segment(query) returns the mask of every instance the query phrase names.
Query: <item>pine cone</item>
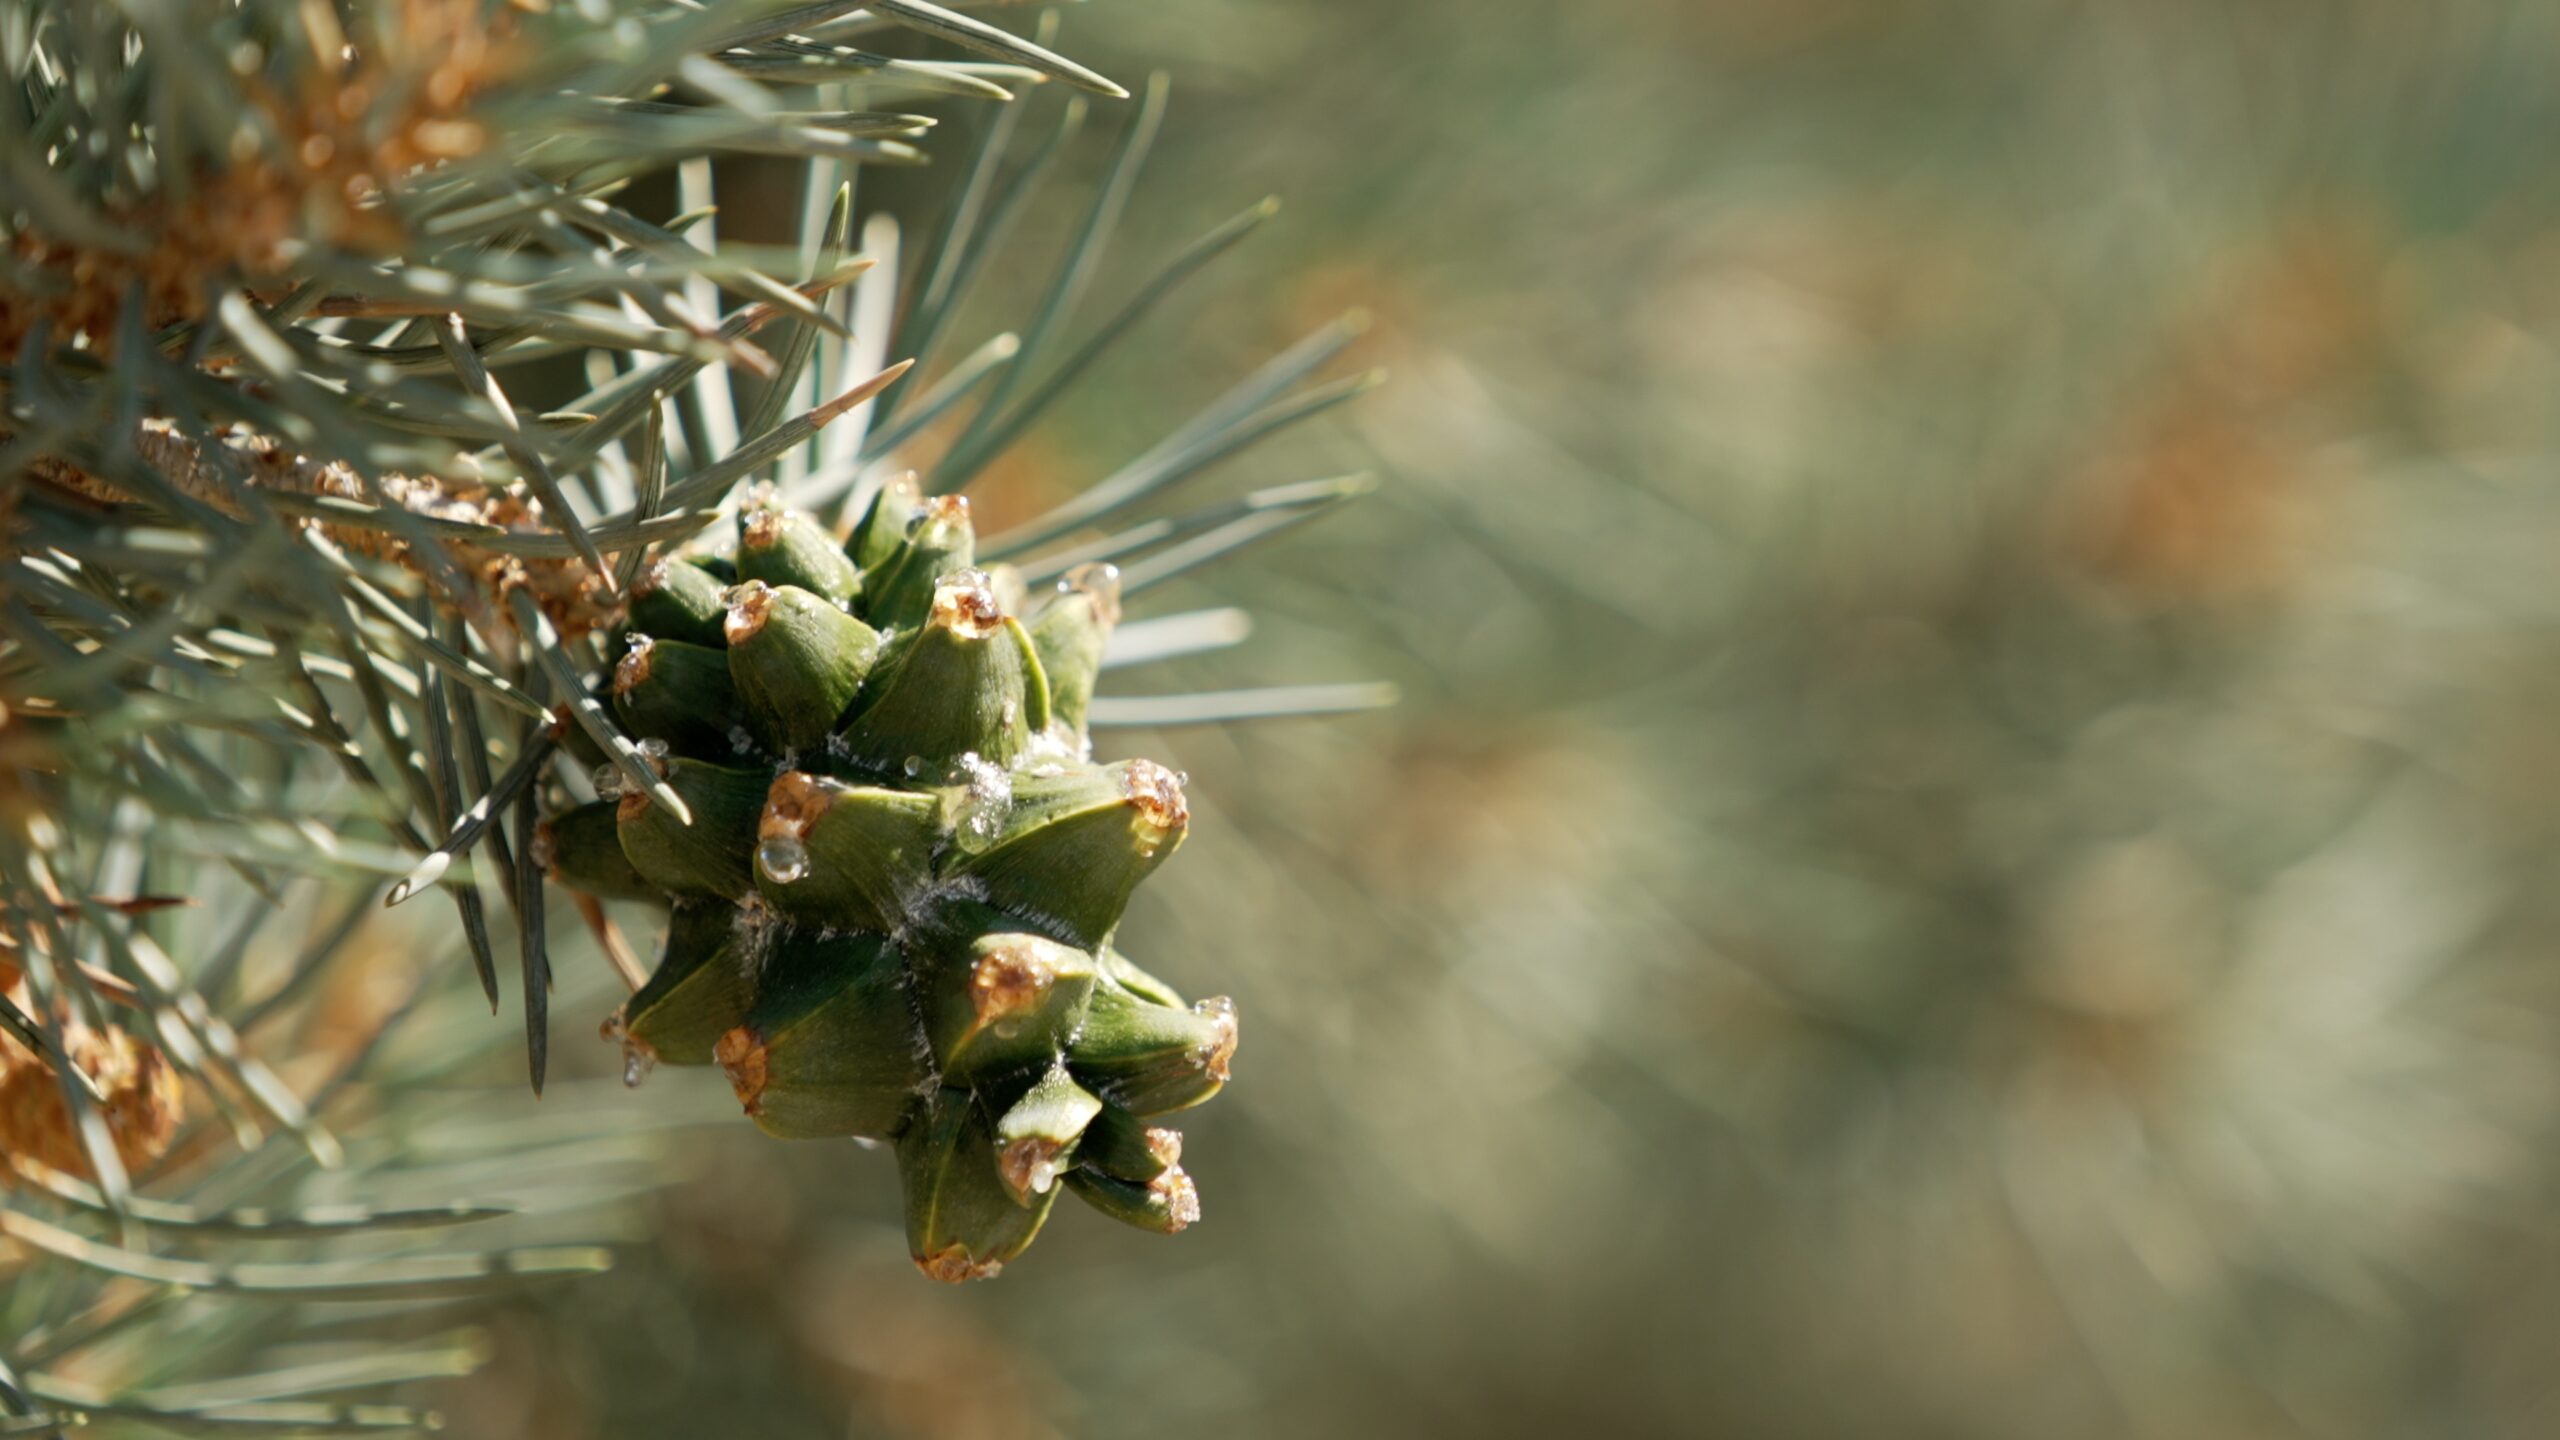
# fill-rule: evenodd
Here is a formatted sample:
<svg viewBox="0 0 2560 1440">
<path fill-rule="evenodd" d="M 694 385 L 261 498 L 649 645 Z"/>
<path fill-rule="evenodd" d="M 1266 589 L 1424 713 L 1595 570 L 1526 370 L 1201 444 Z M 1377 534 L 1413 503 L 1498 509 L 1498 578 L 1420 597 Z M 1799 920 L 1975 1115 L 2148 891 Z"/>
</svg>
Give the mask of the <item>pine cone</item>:
<svg viewBox="0 0 2560 1440">
<path fill-rule="evenodd" d="M 843 546 L 804 515 L 762 504 L 743 515 L 734 561 L 664 561 L 637 588 L 611 704 L 692 816 L 689 826 L 602 767 L 597 801 L 552 817 L 545 832 L 552 877 L 597 896 L 660 899 L 672 909 L 666 950 L 653 976 L 605 1028 L 627 1047 L 634 1082 L 655 1063 L 722 1065 L 748 1115 L 771 1135 L 895 1142 L 916 1263 L 942 1281 L 990 1277 L 1031 1243 L 1063 1185 L 1115 1219 L 1170 1234 L 1199 1215 L 1174 1134 L 1140 1122 L 1206 1100 L 1225 1083 L 1238 1029 L 1225 998 L 1189 1005 L 1111 947 L 1132 890 L 1180 845 L 1189 821 L 1179 775 L 1146 760 L 1093 764 L 1084 716 L 1118 604 L 1116 572 L 1103 565 L 1074 572 L 1025 624 L 999 597 L 1007 581 L 975 568 L 968 503 L 885 490 Z"/>
</svg>

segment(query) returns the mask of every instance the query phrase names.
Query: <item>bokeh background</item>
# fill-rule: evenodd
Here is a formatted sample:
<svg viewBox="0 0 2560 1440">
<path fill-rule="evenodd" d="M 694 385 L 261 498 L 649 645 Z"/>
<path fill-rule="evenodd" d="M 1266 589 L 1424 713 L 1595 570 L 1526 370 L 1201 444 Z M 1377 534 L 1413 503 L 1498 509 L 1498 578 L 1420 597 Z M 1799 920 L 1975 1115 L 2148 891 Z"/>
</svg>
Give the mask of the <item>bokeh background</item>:
<svg viewBox="0 0 2560 1440">
<path fill-rule="evenodd" d="M 1900 3 L 1896 0 L 1099 0 L 1067 8 L 1066 48 L 1116 74 L 1175 73 L 1174 112 L 1096 292 L 1120 294 L 1187 238 L 1271 191 L 1283 215 L 1155 320 L 980 501 L 1007 516 L 1104 473 L 1276 347 L 1351 304 L 1374 317 L 1360 354 L 1394 379 L 1351 411 L 1202 481 L 1228 490 L 1368 468 L 1386 483 L 1374 499 L 1149 601 L 1253 607 L 1252 644 L 1138 685 L 1391 678 L 1406 702 L 1376 716 L 1119 737 L 1191 772 L 1194 838 L 1131 912 L 1128 947 L 1187 991 L 1232 990 L 1246 1019 L 1237 1085 L 1186 1129 L 1207 1219 L 1171 1242 L 1068 1214 L 995 1285 L 931 1287 L 906 1263 L 890 1166 L 847 1148 L 769 1143 L 734 1121 L 675 1132 L 676 1187 L 647 1203 L 621 1271 L 496 1316 L 498 1368 L 442 1399 L 460 1432 L 490 1436 L 1597 1435 L 2020 1437 L 2548 1436 L 2560 1427 L 2560 433 L 2560 6 L 2485 0 Z M 718 1077 L 671 1073 L 593 1104 L 716 1115 Z M 1068 189 L 1027 225 L 1027 262 L 988 307 L 1032 293 L 1082 200 Z M 1114 127 L 1098 122 L 1072 158 L 1090 176 Z"/>
</svg>

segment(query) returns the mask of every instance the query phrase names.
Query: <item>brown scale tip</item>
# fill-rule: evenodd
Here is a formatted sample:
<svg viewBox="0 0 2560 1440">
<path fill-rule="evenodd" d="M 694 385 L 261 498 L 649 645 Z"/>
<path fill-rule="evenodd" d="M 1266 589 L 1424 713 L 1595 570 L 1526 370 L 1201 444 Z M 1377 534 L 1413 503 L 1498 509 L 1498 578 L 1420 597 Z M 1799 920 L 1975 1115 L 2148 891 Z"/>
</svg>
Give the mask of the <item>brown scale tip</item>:
<svg viewBox="0 0 2560 1440">
<path fill-rule="evenodd" d="M 977 962 L 971 978 L 971 997 L 977 1020 L 985 1025 L 1034 1010 L 1044 1001 L 1055 979 L 1054 966 L 1034 945 L 1014 943 L 994 947 Z"/>
<path fill-rule="evenodd" d="M 630 1034 L 626 1003 L 614 1010 L 598 1027 L 599 1039 L 620 1045 L 627 1067 L 636 1061 L 643 1068 L 642 1073 L 660 1063 L 660 1057 L 654 1046 Z M 636 1084 L 633 1080 L 626 1078 L 625 1085 Z"/>
<path fill-rule="evenodd" d="M 1240 1035 L 1236 1008 L 1231 998 L 1220 996 L 1201 1001 L 1193 1007 L 1194 1013 L 1210 1020 L 1214 1026 L 1212 1034 L 1195 1052 L 1195 1057 L 1204 1072 L 1222 1085 L 1229 1080 L 1231 1061 L 1238 1048 Z"/>
<path fill-rule="evenodd" d="M 1188 812 L 1181 779 L 1175 772 L 1148 760 L 1138 759 L 1130 762 L 1123 775 L 1124 794 L 1139 808 L 1147 822 L 1160 830 L 1169 832 L 1187 826 Z"/>
<path fill-rule="evenodd" d="M 805 840 L 816 823 L 832 805 L 832 795 L 818 777 L 793 769 L 778 776 L 769 789 L 767 802 L 759 820 L 758 839 L 779 838 Z"/>
<path fill-rule="evenodd" d="M 937 582 L 928 623 L 951 631 L 962 638 L 972 639 L 983 638 L 1001 627 L 1005 618 L 1001 605 L 983 572 L 968 569 L 945 577 Z"/>
<path fill-rule="evenodd" d="M 967 497 L 960 495 L 944 495 L 935 497 L 925 502 L 924 515 L 926 523 L 950 526 L 968 525 L 971 515 L 971 506 Z"/>
<path fill-rule="evenodd" d="M 1196 1185 L 1178 1165 L 1161 1172 L 1148 1186 L 1151 1193 L 1164 1205 L 1168 1219 L 1167 1233 L 1177 1233 L 1200 1219 L 1201 1207 Z"/>
<path fill-rule="evenodd" d="M 616 817 L 618 822 L 625 823 L 637 820 L 650 808 L 651 800 L 646 792 L 634 789 L 622 792 L 617 802 Z"/>
<path fill-rule="evenodd" d="M 655 593 L 665 585 L 670 575 L 670 566 L 676 562 L 664 557 L 658 557 L 645 566 L 633 580 L 630 592 L 634 598 L 643 597 Z"/>
<path fill-rule="evenodd" d="M 957 1284 L 975 1280 L 996 1278 L 1001 1272 L 1002 1261 L 980 1261 L 971 1256 L 964 1245 L 955 1242 L 929 1255 L 916 1257 L 915 1264 L 929 1278 L 945 1283 Z"/>
<path fill-rule="evenodd" d="M 768 619 L 777 593 L 760 581 L 748 581 L 731 592 L 724 628 L 725 637 L 730 645 L 740 645 L 758 635 Z"/>
<path fill-rule="evenodd" d="M 612 683 L 612 692 L 618 696 L 625 695 L 647 681 L 652 667 L 652 654 L 656 641 L 645 635 L 634 634 L 627 652 L 617 664 Z"/>
<path fill-rule="evenodd" d="M 742 547 L 767 548 L 780 543 L 792 512 L 781 506 L 765 506 L 752 511 L 746 518 L 741 540 Z"/>
<path fill-rule="evenodd" d="M 738 1026 L 725 1032 L 715 1045 L 714 1059 L 728 1074 L 734 1092 L 749 1116 L 759 1114 L 761 1094 L 767 1083 L 768 1051 L 761 1035 L 749 1026 Z"/>
<path fill-rule="evenodd" d="M 1033 1135 L 1021 1137 L 1005 1144 L 997 1155 L 1000 1178 L 1019 1203 L 1028 1204 L 1032 1196 L 1046 1194 L 1056 1182 L 1062 1144 L 1053 1138 Z"/>
</svg>

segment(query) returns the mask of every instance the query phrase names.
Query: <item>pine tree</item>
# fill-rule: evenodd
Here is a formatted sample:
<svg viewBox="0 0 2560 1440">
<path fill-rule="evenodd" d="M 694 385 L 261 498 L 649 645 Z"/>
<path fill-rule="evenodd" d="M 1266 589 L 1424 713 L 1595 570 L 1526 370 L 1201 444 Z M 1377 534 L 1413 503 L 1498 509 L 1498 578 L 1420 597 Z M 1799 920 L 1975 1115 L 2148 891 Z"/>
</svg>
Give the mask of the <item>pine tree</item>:
<svg viewBox="0 0 2560 1440">
<path fill-rule="evenodd" d="M 327 998 L 384 902 L 442 906 L 490 1009 L 514 992 L 533 1091 L 545 1086 L 553 990 L 550 915 L 563 898 L 636 994 L 607 1021 L 636 1082 L 654 1062 L 717 1062 L 764 1130 L 895 1142 L 919 1266 L 945 1280 L 991 1274 L 1026 1244 L 1062 1188 L 1133 1224 L 1178 1230 L 1199 1208 L 1171 1132 L 1145 1122 L 1222 1084 L 1237 1029 L 1223 1001 L 1188 1006 L 1117 950 L 1120 907 L 1188 826 L 1179 776 L 1143 760 L 1095 765 L 1089 732 L 1374 705 L 1368 685 L 1124 698 L 1094 693 L 1104 670 L 1234 643 L 1214 614 L 1117 620 L 1156 583 L 1324 513 L 1367 486 L 1359 476 L 1286 485 L 1171 514 L 1157 502 L 1243 447 L 1353 397 L 1373 378 L 1318 379 L 1359 330 L 1347 317 L 1281 353 L 1158 444 L 1049 513 L 979 538 L 964 493 L 1179 285 L 1274 213 L 1266 200 L 1184 247 L 1096 322 L 1078 318 L 1169 99 L 1161 76 L 1135 94 L 1055 51 L 1056 15 L 1008 29 L 920 0 L 12 0 L 0 9 L 0 348 L 0 1145 L 0 1434 L 49 1434 L 79 1417 L 185 1431 L 413 1429 L 422 1412 L 344 1400 L 474 1363 L 468 1337 L 351 1342 L 317 1363 L 262 1370 L 259 1353 L 358 1300 L 380 1334 L 404 1334 L 398 1306 L 597 1268 L 592 1246 L 419 1244 L 457 1227 L 508 1227 L 504 1206 L 307 1203 L 425 1172 L 397 1125 L 403 1096 L 466 1063 L 492 1028 L 434 1030 L 443 972 L 397 967 L 410 990 L 341 1033 Z M 720 243 L 716 160 L 786 161 L 802 198 L 796 246 Z M 1080 223 L 1053 245 L 1013 232 L 1082 124 L 1109 114 L 1119 137 Z M 989 276 L 1021 265 L 1049 277 L 1019 330 L 970 339 L 967 307 Z M 865 176 L 929 157 L 954 171 L 911 215 L 866 195 Z M 664 956 L 644 967 L 623 931 L 665 917 Z"/>
</svg>

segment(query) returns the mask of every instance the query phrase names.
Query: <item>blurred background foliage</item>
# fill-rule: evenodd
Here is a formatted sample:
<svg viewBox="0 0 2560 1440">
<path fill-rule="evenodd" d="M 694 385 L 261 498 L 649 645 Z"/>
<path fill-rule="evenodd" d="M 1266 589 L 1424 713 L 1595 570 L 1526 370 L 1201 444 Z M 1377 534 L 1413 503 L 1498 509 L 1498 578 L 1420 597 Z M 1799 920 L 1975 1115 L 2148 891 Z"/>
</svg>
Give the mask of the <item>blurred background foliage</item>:
<svg viewBox="0 0 2560 1440">
<path fill-rule="evenodd" d="M 1289 436 L 1217 479 L 1234 488 L 1374 467 L 1383 494 L 1256 557 L 1181 581 L 1184 600 L 1250 602 L 1265 623 L 1251 645 L 1163 683 L 1386 673 L 1408 697 L 1387 715 L 1123 738 L 1194 775 L 1195 836 L 1128 922 L 1176 985 L 1233 984 L 1248 1032 L 1234 1089 L 1188 1137 L 1207 1219 L 1176 1242 L 1069 1223 L 997 1284 L 947 1291 L 909 1270 L 888 1167 L 728 1125 L 697 1132 L 623 1269 L 502 1316 L 496 1369 L 443 1399 L 460 1431 L 491 1435 L 1573 1434 L 2020 1436 L 2544 1436 L 2560 1422 L 2549 1344 L 2560 1331 L 2560 887 L 2560 506 L 2551 397 L 2560 393 L 2559 7 L 2517 3 L 1897 3 L 1893 0 L 1401 0 L 1112 0 L 1067 9 L 1064 39 L 1106 72 L 1173 71 L 1174 111 L 1097 293 L 1124 293 L 1162 254 L 1269 190 L 1288 208 L 980 490 L 994 528 L 1089 481 L 1346 301 L 1373 313 L 1366 354 L 1395 378 L 1330 429 Z M 1022 237 L 1053 245 L 1082 201 L 1063 186 Z M 676 1104 L 699 1077 L 665 1075 L 621 1106 Z"/>
</svg>

